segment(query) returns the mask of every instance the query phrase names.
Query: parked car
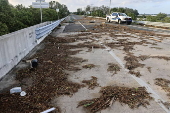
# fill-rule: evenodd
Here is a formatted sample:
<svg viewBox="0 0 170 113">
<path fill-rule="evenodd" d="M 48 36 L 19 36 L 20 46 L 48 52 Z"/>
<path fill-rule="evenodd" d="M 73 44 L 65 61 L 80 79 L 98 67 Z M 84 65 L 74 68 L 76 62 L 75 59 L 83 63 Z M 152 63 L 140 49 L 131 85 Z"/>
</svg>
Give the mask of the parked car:
<svg viewBox="0 0 170 113">
<path fill-rule="evenodd" d="M 106 21 L 109 22 L 116 22 L 120 24 L 123 23 L 129 24 L 128 25 L 132 23 L 132 18 L 128 16 L 124 13 L 116 12 L 111 13 L 113 14 L 107 15 L 106 16 Z"/>
</svg>

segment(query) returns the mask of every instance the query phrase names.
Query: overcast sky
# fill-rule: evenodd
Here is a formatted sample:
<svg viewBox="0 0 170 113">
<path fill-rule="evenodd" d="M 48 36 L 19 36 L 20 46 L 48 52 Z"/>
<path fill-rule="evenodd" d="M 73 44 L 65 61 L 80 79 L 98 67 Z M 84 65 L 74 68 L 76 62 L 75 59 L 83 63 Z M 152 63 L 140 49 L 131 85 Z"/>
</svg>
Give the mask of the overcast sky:
<svg viewBox="0 0 170 113">
<path fill-rule="evenodd" d="M 140 14 L 156 14 L 160 12 L 168 14 L 170 14 L 170 0 L 111 0 L 112 1 L 111 5 L 111 9 L 113 7 L 125 7 L 130 8 L 137 9 Z M 77 8 L 81 8 L 84 9 L 87 5 L 98 6 L 98 7 L 103 5 L 108 6 L 109 6 L 110 0 L 53 0 L 54 1 L 57 1 L 62 4 L 65 4 L 68 8 L 70 12 L 74 12 L 77 11 Z M 13 6 L 14 5 L 22 4 L 27 7 L 33 3 L 31 2 L 35 2 L 35 0 L 9 0 L 9 4 L 10 2 Z M 48 2 L 52 1 L 52 0 L 44 0 L 47 2 Z"/>
</svg>

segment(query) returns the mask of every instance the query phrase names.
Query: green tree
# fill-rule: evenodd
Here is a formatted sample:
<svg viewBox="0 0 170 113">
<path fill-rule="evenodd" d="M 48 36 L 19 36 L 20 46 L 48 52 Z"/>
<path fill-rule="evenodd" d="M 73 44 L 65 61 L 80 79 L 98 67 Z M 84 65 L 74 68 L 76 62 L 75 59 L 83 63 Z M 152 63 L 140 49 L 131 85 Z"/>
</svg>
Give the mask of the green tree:
<svg viewBox="0 0 170 113">
<path fill-rule="evenodd" d="M 41 20 L 40 19 L 40 10 L 37 8 L 32 8 L 32 6 L 31 6 L 28 8 L 25 7 L 21 4 L 15 6 L 15 7 L 9 4 L 8 0 L 0 0 L 0 35 L 13 32 L 17 30 L 19 30 L 27 27 L 32 26 L 36 24 L 39 24 Z M 58 15 L 59 15 L 60 18 L 62 18 L 69 14 L 69 12 L 66 5 L 62 5 L 58 2 L 52 1 L 50 3 L 50 8 L 44 9 L 43 10 L 43 22 L 48 21 L 53 21 L 58 19 Z M 60 10 L 57 16 L 56 8 L 59 8 Z"/>
<path fill-rule="evenodd" d="M 55 1 L 51 1 L 50 3 L 49 1 L 50 7 L 50 9 L 55 9 L 53 10 L 59 9 L 59 13 L 58 13 L 60 18 L 62 18 L 68 15 L 69 13 L 69 11 L 66 5 L 62 4 L 60 4 L 60 3 Z"/>
<path fill-rule="evenodd" d="M 127 13 L 128 17 L 129 16 L 134 20 L 138 19 L 137 18 L 137 16 L 133 13 Z"/>
<path fill-rule="evenodd" d="M 87 5 L 86 8 L 85 12 L 86 10 L 86 12 L 89 11 L 90 11 L 90 5 Z"/>
<path fill-rule="evenodd" d="M 147 21 L 156 22 L 157 20 L 156 16 L 152 16 L 150 15 L 146 17 L 146 19 Z"/>
<path fill-rule="evenodd" d="M 164 22 L 169 23 L 170 23 L 170 17 L 165 17 L 164 20 Z"/>
<path fill-rule="evenodd" d="M 0 36 L 5 34 L 9 33 L 7 25 L 1 22 L 0 23 Z"/>
<path fill-rule="evenodd" d="M 160 21 L 164 20 L 165 17 L 167 17 L 167 14 L 163 13 L 159 13 L 156 17 L 158 21 Z"/>
</svg>

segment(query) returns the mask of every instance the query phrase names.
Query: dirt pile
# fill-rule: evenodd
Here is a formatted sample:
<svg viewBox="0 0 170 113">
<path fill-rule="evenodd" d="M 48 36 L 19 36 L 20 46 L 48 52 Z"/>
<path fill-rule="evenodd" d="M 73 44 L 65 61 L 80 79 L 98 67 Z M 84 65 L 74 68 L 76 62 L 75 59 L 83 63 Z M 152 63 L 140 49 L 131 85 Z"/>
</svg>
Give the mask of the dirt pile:
<svg viewBox="0 0 170 113">
<path fill-rule="evenodd" d="M 118 101 L 122 104 L 127 104 L 130 108 L 135 109 L 133 108 L 138 108 L 140 106 L 148 107 L 146 106 L 149 105 L 149 101 L 147 101 L 152 99 L 152 97 L 150 97 L 148 92 L 146 91 L 144 87 L 133 88 L 121 87 L 115 86 L 117 87 L 108 86 L 103 88 L 102 88 L 100 92 L 101 94 L 102 95 L 98 98 L 96 98 L 88 100 L 84 100 L 80 102 L 79 103 L 77 107 L 84 106 L 82 107 L 86 109 L 91 113 L 97 113 L 95 112 L 100 111 L 109 107 L 116 101 Z"/>
</svg>

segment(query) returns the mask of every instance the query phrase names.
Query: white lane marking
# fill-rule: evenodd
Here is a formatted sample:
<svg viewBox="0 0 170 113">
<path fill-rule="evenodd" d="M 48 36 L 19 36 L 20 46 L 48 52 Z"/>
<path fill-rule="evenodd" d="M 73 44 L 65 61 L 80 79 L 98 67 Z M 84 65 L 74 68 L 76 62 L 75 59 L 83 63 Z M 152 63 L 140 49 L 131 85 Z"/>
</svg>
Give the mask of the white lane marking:
<svg viewBox="0 0 170 113">
<path fill-rule="evenodd" d="M 82 27 L 87 31 L 86 27 L 78 21 L 79 23 L 79 25 L 80 23 Z M 74 16 L 72 17 L 75 19 L 76 19 Z"/>
<path fill-rule="evenodd" d="M 148 92 L 152 94 L 151 95 L 160 106 L 168 113 L 170 113 L 170 111 L 165 107 L 166 106 L 162 103 L 167 102 L 161 98 L 153 89 L 149 86 L 148 85 L 146 82 L 139 78 L 135 76 L 130 74 L 132 78 L 136 80 L 141 86 L 145 87 Z M 113 51 L 112 51 L 110 47 L 107 47 L 105 44 L 104 47 L 108 50 L 110 50 L 109 52 L 119 64 L 119 66 L 120 64 L 122 68 L 128 73 L 129 71 L 130 70 L 126 69 L 123 63 L 120 58 L 119 59 Z M 102 43 L 101 41 L 100 43 Z"/>
<path fill-rule="evenodd" d="M 148 84 L 141 79 L 133 75 L 130 76 L 137 81 L 140 85 L 146 88 L 148 92 L 152 94 L 153 95 L 151 95 L 160 106 L 168 113 L 170 113 L 170 111 L 161 103 L 162 102 L 160 101 L 165 102 L 153 89 L 152 91 L 152 88 L 148 86 Z M 122 67 L 123 68 L 126 70 L 124 71 L 130 72 L 128 71 L 130 70 L 124 68 L 124 65 L 122 61 L 118 58 L 112 50 L 108 52 L 114 57 L 114 58 Z"/>
<path fill-rule="evenodd" d="M 83 27 L 84 27 L 86 31 L 87 31 L 86 27 L 83 25 L 78 21 L 82 26 Z"/>
<path fill-rule="evenodd" d="M 164 105 L 163 103 L 162 105 L 162 102 L 166 102 L 153 90 L 152 89 L 152 88 L 148 86 L 148 84 L 141 79 L 135 76 L 130 74 L 132 78 L 136 80 L 141 86 L 145 87 L 148 92 L 152 94 L 151 95 L 160 106 L 168 113 L 170 113 L 170 112 Z M 123 62 L 122 63 L 121 59 L 118 58 L 115 53 L 110 49 L 112 48 L 110 48 L 105 45 L 103 46 L 107 49 L 112 51 L 109 51 L 109 52 L 119 64 L 120 65 L 121 65 L 123 69 L 127 72 L 129 72 L 129 70 L 125 68 Z M 101 41 L 100 43 L 103 45 L 103 44 Z M 79 21 L 78 22 L 83 26 Z M 77 19 L 75 17 L 72 18 Z M 85 27 L 84 28 L 87 30 Z M 97 41 L 97 38 L 96 39 Z"/>
</svg>

